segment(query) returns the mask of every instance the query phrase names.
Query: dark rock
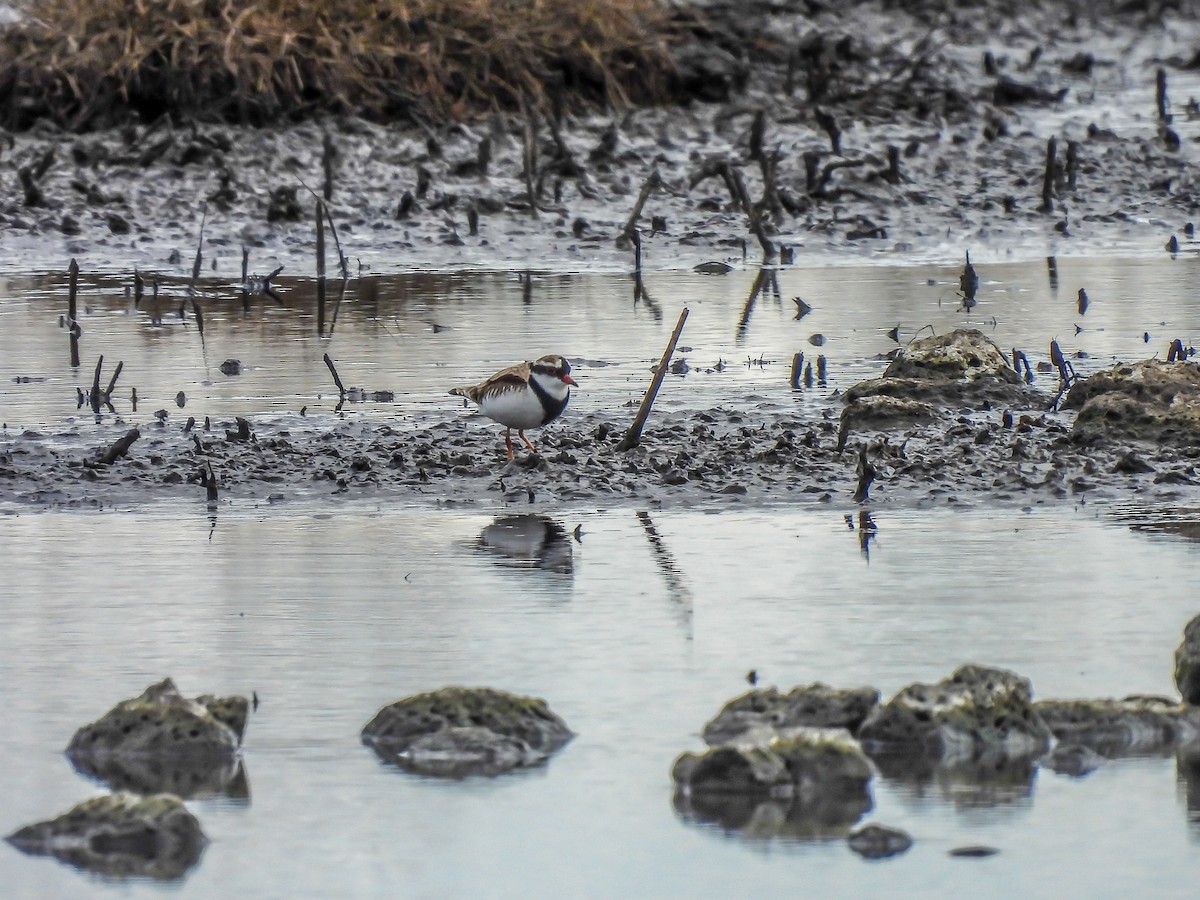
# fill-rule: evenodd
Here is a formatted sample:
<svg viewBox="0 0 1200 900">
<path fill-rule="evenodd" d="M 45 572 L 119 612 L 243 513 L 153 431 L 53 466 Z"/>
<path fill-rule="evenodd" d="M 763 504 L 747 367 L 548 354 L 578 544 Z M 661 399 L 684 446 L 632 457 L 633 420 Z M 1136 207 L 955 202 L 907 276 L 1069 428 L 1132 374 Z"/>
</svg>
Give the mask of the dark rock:
<svg viewBox="0 0 1200 900">
<path fill-rule="evenodd" d="M 122 216 L 116 213 L 111 212 L 106 215 L 106 222 L 111 232 L 115 235 L 124 235 L 129 233 L 131 229 L 130 223 Z"/>
<path fill-rule="evenodd" d="M 735 742 L 748 732 L 765 727 L 777 730 L 784 730 L 800 726 L 844 728 L 853 735 L 879 700 L 879 692 L 872 688 L 863 688 L 839 690 L 820 683 L 815 683 L 807 686 L 796 687 L 784 695 L 774 688 L 753 690 L 728 702 L 713 720 L 705 725 L 703 735 L 705 742 L 710 745 Z"/>
<path fill-rule="evenodd" d="M 1200 615 L 1197 615 L 1185 626 L 1183 640 L 1175 652 L 1175 680 L 1184 702 L 1193 705 L 1200 705 Z"/>
<path fill-rule="evenodd" d="M 871 806 L 868 786 L 873 770 L 869 761 L 846 730 L 801 727 L 781 732 L 765 730 L 753 736 L 764 742 L 719 745 L 701 753 L 684 753 L 676 760 L 671 774 L 676 784 L 675 807 L 687 818 L 711 822 L 755 836 L 770 837 L 785 835 L 802 838 L 842 837 Z"/>
<path fill-rule="evenodd" d="M 727 103 L 734 93 L 743 89 L 749 76 L 749 67 L 721 47 L 684 44 L 675 48 L 673 55 L 675 74 L 671 92 L 681 101 L 695 100 L 710 103 Z"/>
<path fill-rule="evenodd" d="M 1107 759 L 1090 748 L 1079 744 L 1059 742 L 1053 750 L 1039 761 L 1039 765 L 1060 774 L 1081 777 L 1090 773 L 1106 763 Z"/>
<path fill-rule="evenodd" d="M 23 827 L 8 837 L 8 842 L 22 851 L 34 855 L 52 855 L 76 867 L 111 877 L 148 877 L 163 880 L 179 878 L 199 860 L 207 841 L 200 825 L 179 798 L 168 794 L 158 794 L 143 798 L 124 792 L 92 798 L 78 805 L 57 818 Z"/>
<path fill-rule="evenodd" d="M 995 855 L 1000 852 L 997 848 L 981 845 L 967 845 L 950 849 L 949 856 L 960 858 L 985 858 Z"/>
<path fill-rule="evenodd" d="M 473 774 L 494 775 L 516 768 L 540 764 L 574 736 L 561 719 L 549 710 L 544 700 L 519 696 L 487 688 L 450 687 L 402 699 L 380 710 L 362 731 L 362 740 L 384 760 L 418 773 L 455 777 Z"/>
<path fill-rule="evenodd" d="M 900 854 L 908 850 L 912 844 L 912 838 L 902 830 L 872 824 L 859 829 L 848 836 L 847 843 L 850 849 L 867 859 L 883 859 Z"/>
<path fill-rule="evenodd" d="M 292 222 L 301 220 L 306 212 L 297 199 L 295 186 L 282 186 L 270 191 L 266 218 L 269 223 L 280 222 Z"/>
<path fill-rule="evenodd" d="M 226 359 L 219 367 L 220 371 L 227 376 L 235 376 L 241 374 L 243 368 L 240 360 L 234 359 Z"/>
<path fill-rule="evenodd" d="M 1200 364 L 1184 361 L 1169 362 L 1152 359 L 1130 364 L 1122 364 L 1079 381 L 1068 392 L 1063 405 L 1067 408 L 1079 410 L 1073 429 L 1075 435 L 1131 438 L 1148 441 L 1172 441 L 1190 446 L 1200 441 Z"/>
<path fill-rule="evenodd" d="M 1111 699 L 1087 700 L 1048 700 L 1035 703 L 1034 707 L 1058 740 L 1087 747 L 1109 757 L 1154 751 L 1190 741 L 1200 734 L 1200 709 L 1159 697 L 1132 697 L 1121 700 Z"/>
<path fill-rule="evenodd" d="M 1009 758 L 1035 755 L 1044 752 L 1049 743 L 1050 731 L 1031 704 L 1032 688 L 1027 679 L 1005 670 L 966 665 L 936 685 L 914 684 L 903 689 L 884 705 L 876 708 L 859 730 L 859 738 L 870 752 L 915 753 L 946 762 L 984 758 Z"/>
<path fill-rule="evenodd" d="M 1006 106 L 1028 104 L 1052 104 L 1062 101 L 1068 93 L 1069 88 L 1062 88 L 1056 91 L 1049 91 L 1034 85 L 1019 82 L 1006 76 L 1002 76 L 997 81 L 993 89 L 993 102 L 998 106 Z"/>
</svg>

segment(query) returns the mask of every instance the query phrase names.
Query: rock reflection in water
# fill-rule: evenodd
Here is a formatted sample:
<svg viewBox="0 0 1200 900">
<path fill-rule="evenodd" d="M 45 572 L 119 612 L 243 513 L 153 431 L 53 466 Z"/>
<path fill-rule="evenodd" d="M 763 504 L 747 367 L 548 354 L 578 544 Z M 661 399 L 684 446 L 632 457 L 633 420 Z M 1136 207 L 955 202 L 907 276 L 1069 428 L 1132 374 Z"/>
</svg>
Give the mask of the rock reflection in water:
<svg viewBox="0 0 1200 900">
<path fill-rule="evenodd" d="M 870 754 L 881 778 L 894 784 L 916 799 L 923 799 L 933 794 L 960 810 L 992 808 L 1030 804 L 1032 798 L 1037 768 L 1033 757 L 983 757 L 973 760 L 943 764 L 922 755 L 886 754 Z"/>
<path fill-rule="evenodd" d="M 493 561 L 502 566 L 523 569 L 539 569 L 563 575 L 573 575 L 573 552 L 567 530 L 555 520 L 537 514 L 499 516 L 480 533 L 478 547 L 488 553 Z"/>
<path fill-rule="evenodd" d="M 1200 744 L 1194 743 L 1180 748 L 1176 754 L 1177 778 L 1179 786 L 1182 791 L 1186 806 L 1187 821 L 1191 828 L 1193 838 L 1200 839 Z"/>
<path fill-rule="evenodd" d="M 79 756 L 70 759 L 77 771 L 106 784 L 116 791 L 126 790 L 141 795 L 164 793 L 174 795 L 186 800 L 210 797 L 222 797 L 248 803 L 250 798 L 249 782 L 243 762 L 240 758 L 229 759 L 212 756 L 152 757 L 108 757 L 100 758 Z"/>
<path fill-rule="evenodd" d="M 712 824 L 750 839 L 834 840 L 846 837 L 854 826 L 872 807 L 872 801 L 867 793 L 842 796 L 824 796 L 809 800 L 794 800 L 757 797 L 734 793 L 685 793 L 677 789 L 673 796 L 674 808 L 683 820 L 700 824 Z"/>
</svg>

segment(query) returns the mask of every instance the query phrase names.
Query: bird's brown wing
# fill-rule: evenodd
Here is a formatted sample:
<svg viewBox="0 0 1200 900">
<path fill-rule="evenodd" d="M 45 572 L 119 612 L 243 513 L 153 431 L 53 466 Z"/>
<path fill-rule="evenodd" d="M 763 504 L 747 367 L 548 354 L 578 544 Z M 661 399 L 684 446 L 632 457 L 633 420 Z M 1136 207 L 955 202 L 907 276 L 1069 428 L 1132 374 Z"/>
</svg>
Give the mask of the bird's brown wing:
<svg viewBox="0 0 1200 900">
<path fill-rule="evenodd" d="M 529 363 L 524 362 L 499 371 L 477 385 L 452 389 L 450 394 L 465 397 L 477 403 L 488 393 L 522 389 L 527 385 L 531 372 Z"/>
</svg>

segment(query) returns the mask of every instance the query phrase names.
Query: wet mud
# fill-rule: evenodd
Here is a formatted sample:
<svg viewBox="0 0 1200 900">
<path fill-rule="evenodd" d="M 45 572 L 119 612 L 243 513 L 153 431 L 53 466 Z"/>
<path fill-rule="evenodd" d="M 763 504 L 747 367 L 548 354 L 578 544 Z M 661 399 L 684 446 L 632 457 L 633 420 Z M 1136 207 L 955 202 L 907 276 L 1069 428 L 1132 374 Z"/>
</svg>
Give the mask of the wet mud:
<svg viewBox="0 0 1200 900">
<path fill-rule="evenodd" d="M 627 269 L 632 262 L 630 215 L 648 179 L 657 179 L 635 224 L 645 267 L 671 268 L 762 253 L 781 260 L 862 257 L 957 259 L 965 248 L 982 255 L 1103 252 L 1111 247 L 1188 250 L 1195 199 L 1194 120 L 1200 113 L 1187 88 L 1200 31 L 1194 4 L 1030 5 L 1015 14 L 1005 4 L 865 3 L 848 5 L 709 2 L 694 5 L 704 24 L 688 26 L 672 49 L 678 81 L 675 105 L 598 112 L 581 106 L 530 119 L 510 111 L 457 123 L 389 124 L 349 116 L 255 128 L 160 119 L 76 135 L 44 122 L 7 138 L 0 156 L 0 222 L 6 250 L 0 269 L 61 268 L 70 256 L 85 258 L 88 271 L 142 269 L 180 276 L 189 270 L 206 206 L 205 261 L 226 277 L 238 271 L 242 246 L 249 248 L 254 272 L 311 273 L 315 196 L 326 191 L 349 272 L 471 268 Z"/>
<path fill-rule="evenodd" d="M 10 512 L 42 508 L 132 508 L 149 501 L 176 499 L 280 503 L 328 500 L 494 506 L 535 509 L 560 505 L 623 502 L 667 506 L 817 503 L 848 505 L 859 486 L 859 455 L 864 448 L 876 473 L 867 498 L 873 506 L 1005 505 L 1122 500 L 1181 505 L 1200 499 L 1196 448 L 1072 435 L 1072 413 L 996 409 L 944 409 L 936 418 L 882 432 L 855 432 L 839 453 L 839 408 L 831 405 L 822 417 L 799 416 L 783 404 L 761 401 L 741 406 L 652 416 L 638 448 L 617 451 L 629 419 L 609 414 L 570 416 L 535 437 L 539 452 L 506 460 L 501 429 L 476 416 L 405 427 L 368 421 L 272 417 L 257 420 L 245 435 L 233 421 L 188 433 L 174 420 L 142 426 L 125 454 L 106 465 L 101 459 L 132 430 L 126 423 L 7 434 L 0 446 L 0 508 Z M 210 468 L 216 479 L 212 494 L 206 484 Z"/>
<path fill-rule="evenodd" d="M 674 268 L 716 259 L 837 260 L 879 253 L 892 260 L 961 259 L 961 251 L 1098 253 L 1121 247 L 1188 252 L 1195 196 L 1189 123 L 1200 110 L 1171 84 L 1187 83 L 1200 28 L 1194 4 L 1123 4 L 1104 10 L 1050 2 L 1013 13 L 1005 4 L 871 3 L 850 5 L 698 3 L 706 21 L 673 50 L 680 80 L 676 105 L 607 113 L 572 108 L 536 120 L 505 112 L 467 122 L 413 126 L 345 117 L 261 128 L 160 120 L 76 135 L 45 123 L 9 137 L 0 155 L 0 179 L 9 187 L 0 203 L 1 270 L 61 269 L 72 255 L 88 270 L 187 278 L 200 243 L 203 278 L 231 278 L 248 253 L 250 272 L 312 273 L 317 192 L 328 184 L 331 276 L 341 253 L 346 275 L 414 269 L 607 269 Z M 448 415 L 419 425 L 276 416 L 188 431 L 172 418 L 139 426 L 111 417 L 99 428 L 76 425 L 0 434 L 0 503 L 6 508 L 131 506 L 152 498 L 250 499 L 273 502 L 327 498 L 522 505 L 619 500 L 650 504 L 862 501 L 913 505 L 1103 499 L 1186 502 L 1197 498 L 1196 450 L 1185 442 L 1075 428 L 1077 414 L 1034 392 L 928 397 L 910 391 L 844 411 L 836 395 L 815 415 L 799 416 L 789 404 L 750 398 L 729 406 L 652 416 L 640 446 L 619 451 L 626 411 L 567 417 L 540 437 L 541 454 L 506 462 L 498 429 Z"/>
</svg>

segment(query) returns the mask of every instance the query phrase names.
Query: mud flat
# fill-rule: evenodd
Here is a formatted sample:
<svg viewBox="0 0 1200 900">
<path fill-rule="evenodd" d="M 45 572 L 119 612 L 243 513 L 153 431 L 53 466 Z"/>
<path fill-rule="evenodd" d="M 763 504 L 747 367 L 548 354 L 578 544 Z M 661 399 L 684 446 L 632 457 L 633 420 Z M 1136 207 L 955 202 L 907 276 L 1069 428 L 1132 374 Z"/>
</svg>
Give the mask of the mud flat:
<svg viewBox="0 0 1200 900">
<path fill-rule="evenodd" d="M 326 191 L 351 272 L 471 268 L 626 269 L 632 264 L 631 233 L 637 230 L 649 268 L 689 266 L 714 258 L 839 259 L 960 259 L 964 247 L 984 255 L 1161 251 L 1168 242 L 1188 253 L 1195 198 L 1193 57 L 1200 40 L 1195 4 L 1109 4 L 1083 12 L 1070 3 L 1042 3 L 1013 12 L 998 2 L 945 9 L 941 3 L 823 5 L 707 2 L 681 6 L 664 34 L 671 65 L 655 104 L 598 103 L 584 92 L 562 94 L 541 114 L 524 114 L 510 104 L 460 110 L 456 119 L 414 121 L 373 107 L 320 115 L 294 110 L 248 124 L 224 107 L 126 111 L 126 116 L 21 118 L 0 154 L 2 270 L 60 269 L 69 256 L 83 257 L 88 271 L 146 269 L 175 275 L 188 271 L 206 205 L 205 257 L 225 277 L 237 271 L 244 245 L 256 271 L 312 272 L 314 195 Z M 662 180 L 634 220 L 629 216 L 652 175 Z"/>
</svg>

